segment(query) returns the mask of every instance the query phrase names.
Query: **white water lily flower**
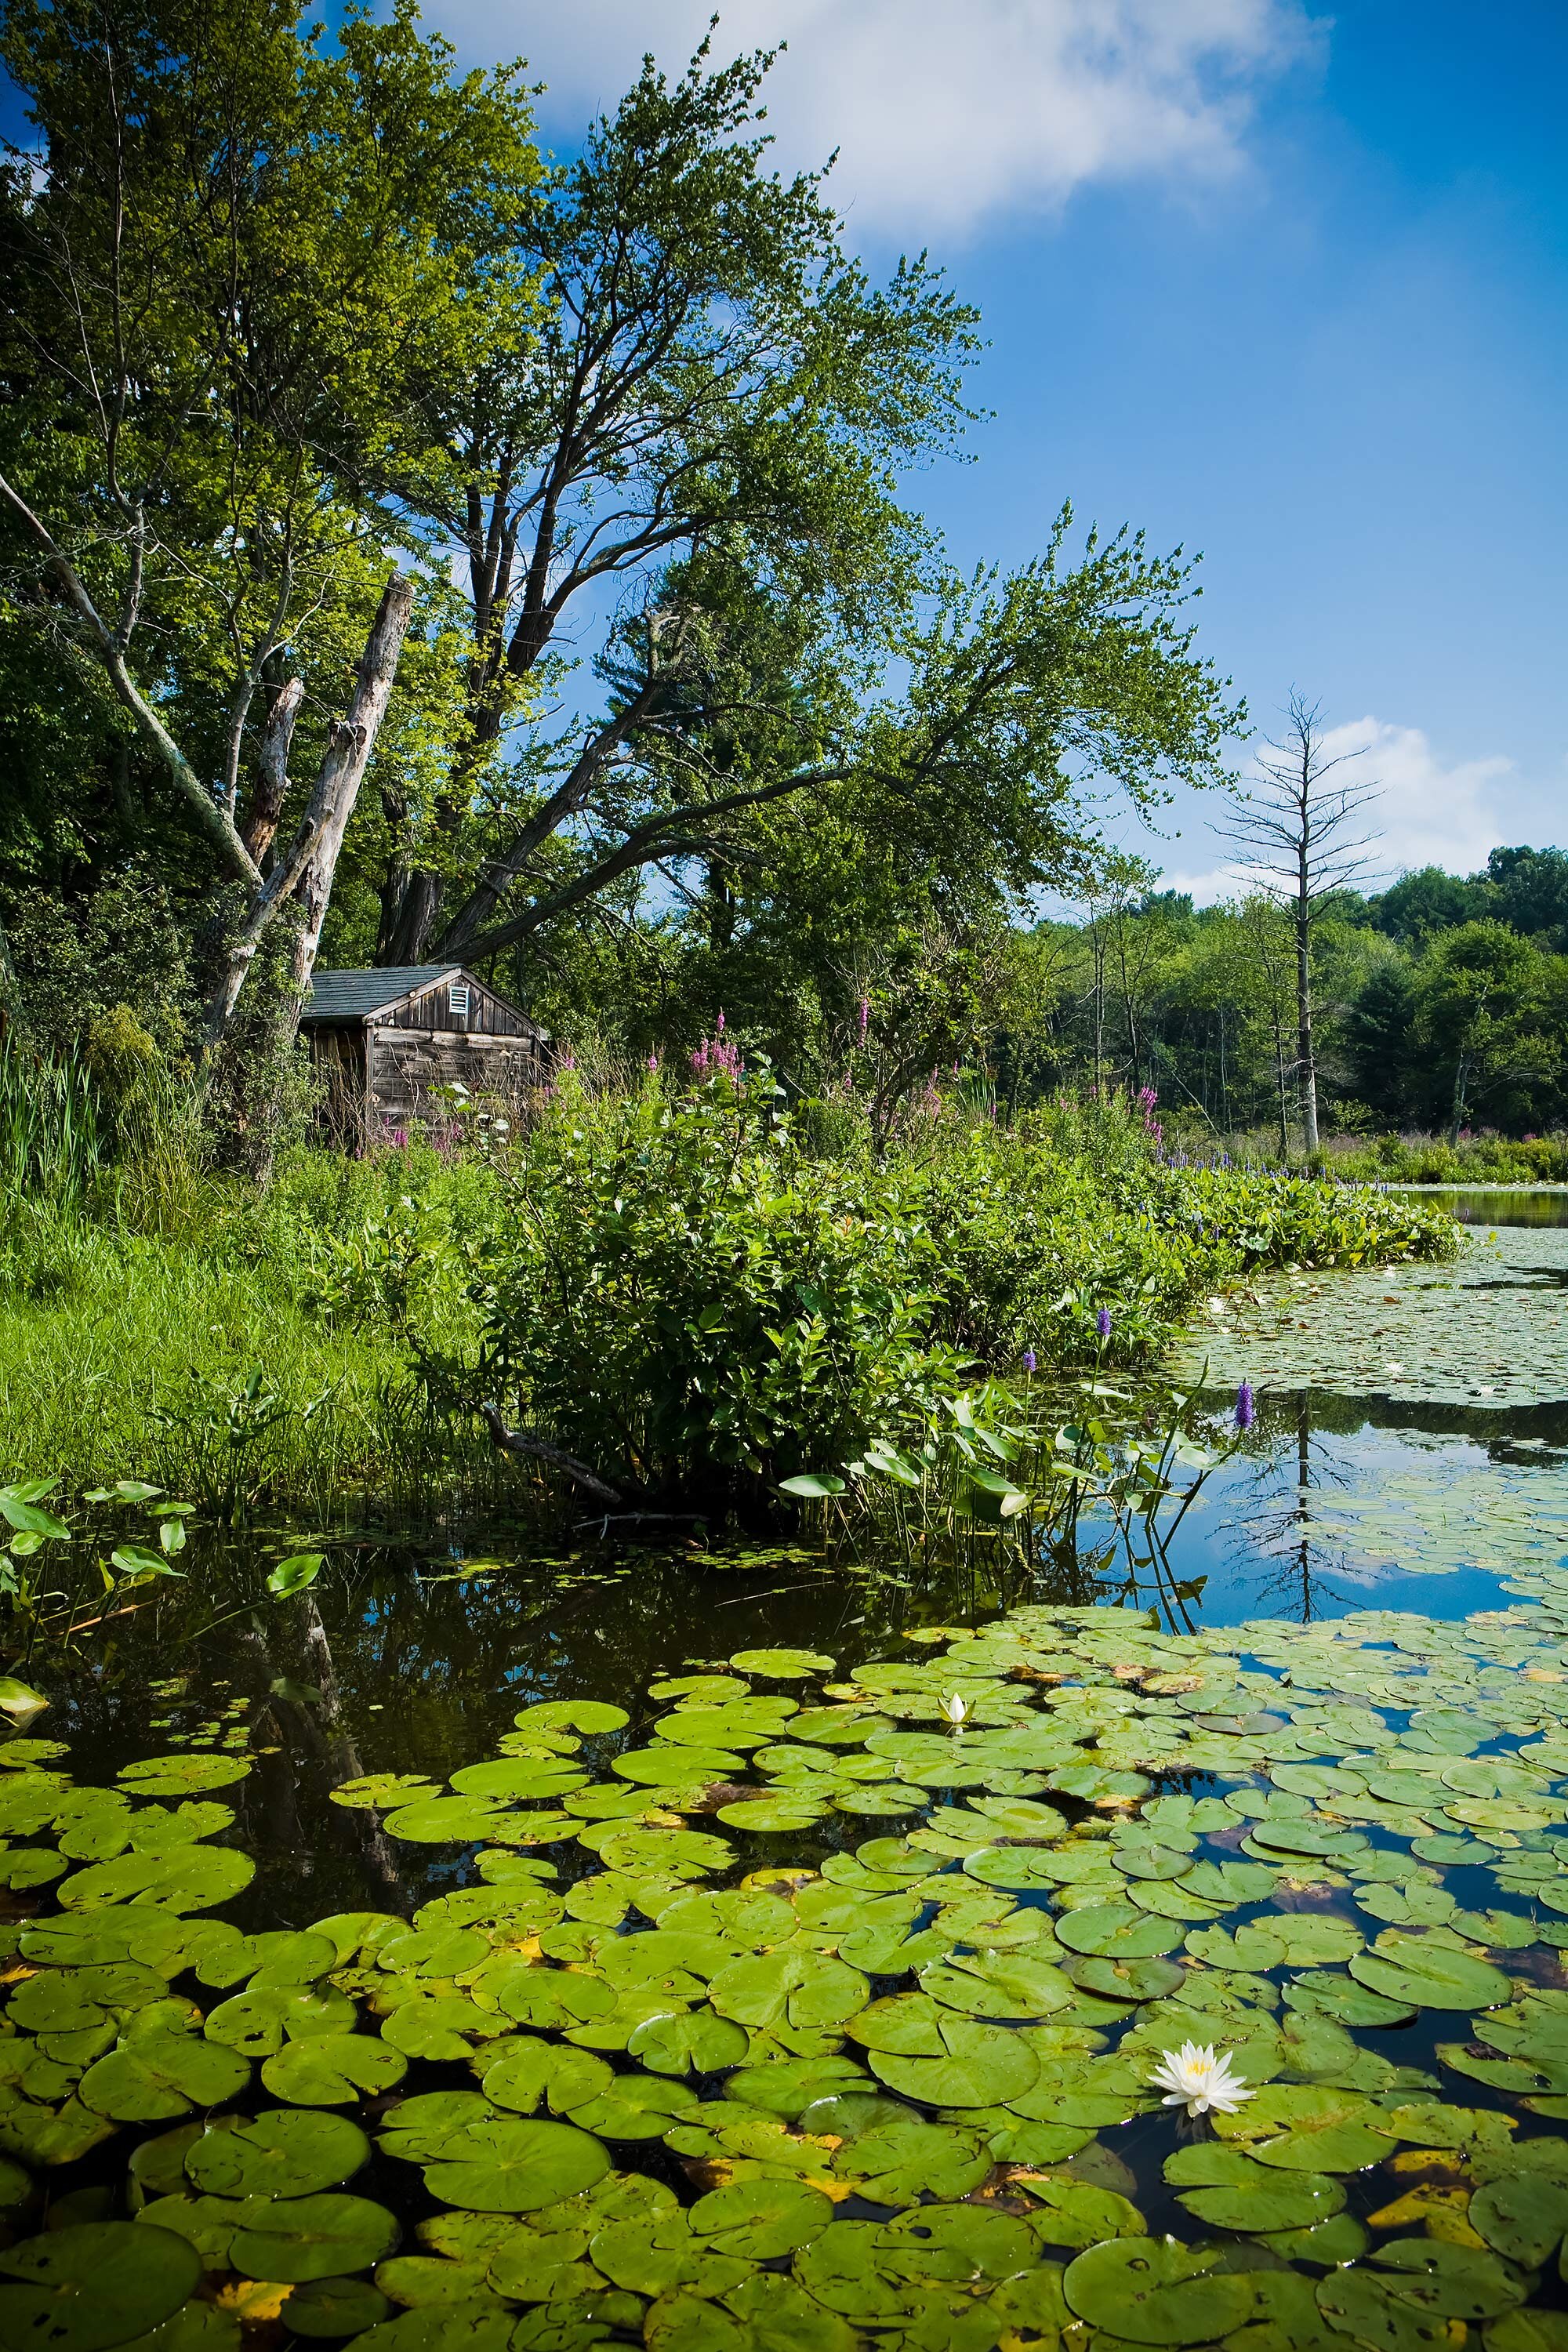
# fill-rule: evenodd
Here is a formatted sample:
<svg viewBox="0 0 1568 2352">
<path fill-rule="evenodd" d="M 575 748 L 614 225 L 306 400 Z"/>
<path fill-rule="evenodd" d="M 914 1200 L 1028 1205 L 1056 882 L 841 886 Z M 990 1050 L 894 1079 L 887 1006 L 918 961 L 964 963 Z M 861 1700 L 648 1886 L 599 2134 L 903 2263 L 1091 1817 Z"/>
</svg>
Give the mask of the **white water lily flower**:
<svg viewBox="0 0 1568 2352">
<path fill-rule="evenodd" d="M 1189 2116 L 1199 2116 L 1211 2110 L 1229 2115 L 1254 2094 L 1244 2085 L 1244 2078 L 1232 2074 L 1230 2053 L 1216 2056 L 1215 2048 L 1187 2042 L 1179 2052 L 1166 2051 L 1151 2081 L 1166 2091 L 1165 2105 L 1184 2106 Z"/>
<path fill-rule="evenodd" d="M 940 1695 L 940 1703 L 944 1716 L 950 1724 L 956 1728 L 962 1726 L 968 1717 L 969 1707 L 962 1695 L 955 1691 L 950 1695 Z"/>
</svg>

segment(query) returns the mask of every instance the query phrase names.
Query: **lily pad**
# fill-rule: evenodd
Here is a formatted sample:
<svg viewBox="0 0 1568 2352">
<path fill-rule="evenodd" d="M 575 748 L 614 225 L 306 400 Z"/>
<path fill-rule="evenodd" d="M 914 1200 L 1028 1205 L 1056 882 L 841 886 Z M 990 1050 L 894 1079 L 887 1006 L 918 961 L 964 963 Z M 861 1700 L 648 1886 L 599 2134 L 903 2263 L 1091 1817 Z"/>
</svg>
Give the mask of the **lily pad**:
<svg viewBox="0 0 1568 2352">
<path fill-rule="evenodd" d="M 1538 2176 L 1522 2175 L 1489 2183 L 1475 2191 L 1466 2215 L 1470 2226 L 1499 2253 L 1528 2269 L 1540 2268 L 1558 2247 L 1568 2231 L 1568 2185 Z"/>
<path fill-rule="evenodd" d="M 132 1853 L 79 1871 L 60 1883 L 58 1900 L 68 1911 L 123 1903 L 181 1913 L 208 1908 L 230 1899 L 254 1878 L 256 1865 L 249 1856 L 234 1851 L 199 1846 L 177 1847 L 165 1853 Z"/>
<path fill-rule="evenodd" d="M 289 2329 L 310 2339 L 336 2339 L 360 2334 L 390 2316 L 393 2307 L 388 2298 L 368 2281 L 332 2277 L 300 2284 L 289 2296 L 287 2306 Z"/>
<path fill-rule="evenodd" d="M 1489 2008 L 1510 2000 L 1510 1987 L 1509 1977 L 1492 1964 L 1436 1941 L 1431 1935 L 1389 1929 L 1378 1937 L 1375 1948 L 1354 1955 L 1350 1963 L 1352 1975 L 1361 1982 L 1389 1998 L 1430 2009 L 1474 2010 Z"/>
<path fill-rule="evenodd" d="M 261 2070 L 262 2084 L 276 2097 L 300 2106 L 329 2106 L 355 2104 L 363 2097 L 381 2095 L 395 2087 L 406 2074 L 407 2059 L 380 2038 L 352 2032 L 328 2032 L 289 2042 L 264 2061 Z"/>
<path fill-rule="evenodd" d="M 448 2152 L 426 2167 L 426 2182 L 433 2196 L 470 2210 L 518 2213 L 530 2212 L 589 2187 L 610 2169 L 609 2158 L 601 2143 L 588 2133 L 563 2123 L 504 2119 L 470 2125 L 447 2145 Z"/>
<path fill-rule="evenodd" d="M 730 1664 L 738 1673 L 774 1679 L 797 1680 L 833 1673 L 836 1661 L 829 1655 L 800 1648 L 781 1647 L 744 1651 L 731 1656 Z"/>
<path fill-rule="evenodd" d="M 350 2179 L 369 2159 L 370 2143 L 358 2126 L 343 2116 L 290 2109 L 265 2110 L 254 2119 L 219 2117 L 191 2147 L 184 2158 L 186 2176 L 199 2191 L 225 2197 L 301 2197 L 331 2188 Z"/>
<path fill-rule="evenodd" d="M 0 2344 L 9 2352 L 47 2345 L 56 2352 L 106 2352 L 167 2322 L 200 2283 L 203 2265 L 191 2242 L 176 2233 L 138 2222 L 109 2221 L 67 2226 L 0 2251 Z"/>
<path fill-rule="evenodd" d="M 396 2220 L 384 2207 L 353 2194 L 321 2193 L 277 2198 L 252 2195 L 245 2200 L 237 2217 L 231 2250 L 235 2264 L 254 2276 L 295 2284 L 331 2278 L 371 2266 L 394 2251 L 401 2233 Z"/>
<path fill-rule="evenodd" d="M 1243 2146 L 1262 2165 L 1307 2173 L 1356 2172 L 1386 2154 L 1386 2144 L 1371 2121 L 1377 2111 L 1363 2093 L 1321 2085 L 1273 2083 L 1263 2084 L 1237 2113 L 1214 2115 L 1214 2127 L 1222 2139 Z"/>
<path fill-rule="evenodd" d="M 1346 2194 L 1340 2182 L 1321 2173 L 1284 2171 L 1260 2164 L 1239 2149 L 1221 2144 L 1200 2142 L 1176 2150 L 1165 2162 L 1165 2179 L 1177 2189 L 1180 2201 L 1205 2226 L 1250 2232 L 1311 2227 L 1341 2211 Z"/>
<path fill-rule="evenodd" d="M 1214 2271 L 1206 2256 L 1170 2240 L 1117 2239 L 1084 2251 L 1068 2265 L 1063 2282 L 1063 2294 L 1074 2314 L 1110 2335 L 1133 2343 L 1174 2347 L 1211 2342 L 1243 2326 L 1254 2310 L 1255 2292 L 1251 2276 Z"/>
<path fill-rule="evenodd" d="M 141 1759 L 126 1765 L 116 1777 L 122 1787 L 144 1796 L 188 1796 L 234 1784 L 248 1776 L 251 1767 L 249 1759 L 188 1753 Z"/>
</svg>

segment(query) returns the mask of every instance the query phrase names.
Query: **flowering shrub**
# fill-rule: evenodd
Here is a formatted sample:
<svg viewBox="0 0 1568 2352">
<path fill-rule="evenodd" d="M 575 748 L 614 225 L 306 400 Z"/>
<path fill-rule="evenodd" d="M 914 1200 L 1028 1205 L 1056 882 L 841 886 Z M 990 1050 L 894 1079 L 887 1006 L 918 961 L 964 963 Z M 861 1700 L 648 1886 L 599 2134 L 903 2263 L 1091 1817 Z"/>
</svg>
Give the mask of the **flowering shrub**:
<svg viewBox="0 0 1568 2352">
<path fill-rule="evenodd" d="M 927 1410 L 932 1383 L 956 1384 L 962 1368 L 932 1340 L 939 1255 L 903 1180 L 808 1158 L 777 1109 L 776 1089 L 766 1073 L 738 1082 L 726 1074 L 673 1102 L 655 1089 L 545 1121 L 517 1155 L 506 1179 L 510 1213 L 483 1254 L 483 1345 L 468 1391 L 497 1399 L 597 1470 L 646 1492 L 721 1502 L 818 1462 L 852 1454 L 876 1431 Z"/>
</svg>

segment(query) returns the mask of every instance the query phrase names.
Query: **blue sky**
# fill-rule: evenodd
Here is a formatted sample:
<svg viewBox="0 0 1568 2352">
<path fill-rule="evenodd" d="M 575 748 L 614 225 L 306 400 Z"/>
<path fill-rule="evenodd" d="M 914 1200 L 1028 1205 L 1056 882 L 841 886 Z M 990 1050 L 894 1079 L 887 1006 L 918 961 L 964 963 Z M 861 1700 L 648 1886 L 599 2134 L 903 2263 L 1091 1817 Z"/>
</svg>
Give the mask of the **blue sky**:
<svg viewBox="0 0 1568 2352">
<path fill-rule="evenodd" d="M 716 37 L 725 49 L 788 36 L 771 110 L 784 162 L 842 152 L 834 184 L 853 239 L 873 267 L 923 243 L 982 309 L 990 345 L 973 389 L 994 416 L 973 434 L 974 465 L 924 476 L 916 493 L 963 559 L 1025 560 L 1041 545 L 1064 496 L 1084 520 L 1146 525 L 1153 543 L 1204 551 L 1201 642 L 1268 727 L 1294 683 L 1320 699 L 1343 746 L 1368 745 L 1361 772 L 1383 782 L 1384 863 L 1472 865 L 1494 841 L 1568 841 L 1568 676 L 1563 640 L 1568 495 L 1562 401 L 1568 360 L 1568 204 L 1560 151 L 1568 17 L 1561 0 L 1518 0 L 1485 12 L 1454 0 L 1352 0 L 1337 16 L 1295 0 L 735 0 Z M 708 16 L 705 0 L 579 0 L 548 10 L 515 0 L 426 0 L 469 61 L 523 52 L 551 85 L 541 116 L 551 140 L 570 146 L 590 108 L 612 102 L 647 46 L 678 70 Z M 1187 805 L 1164 845 L 1113 827 L 1208 896 L 1226 856 L 1200 806 Z"/>
</svg>

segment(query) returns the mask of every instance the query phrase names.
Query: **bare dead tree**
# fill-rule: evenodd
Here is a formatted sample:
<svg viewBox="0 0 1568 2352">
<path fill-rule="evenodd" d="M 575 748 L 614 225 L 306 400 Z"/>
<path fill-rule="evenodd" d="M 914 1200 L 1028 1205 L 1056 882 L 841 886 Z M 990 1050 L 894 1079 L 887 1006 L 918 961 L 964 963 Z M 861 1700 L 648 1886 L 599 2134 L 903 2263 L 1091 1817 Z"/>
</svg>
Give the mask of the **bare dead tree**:
<svg viewBox="0 0 1568 2352">
<path fill-rule="evenodd" d="M 1331 781 L 1337 772 L 1364 756 L 1364 750 L 1329 755 L 1320 706 L 1292 689 L 1283 742 L 1268 740 L 1247 795 L 1226 829 L 1229 839 L 1243 848 L 1247 877 L 1260 891 L 1290 911 L 1294 924 L 1298 1034 L 1297 1069 L 1305 1150 L 1310 1157 L 1319 1146 L 1313 979 L 1314 936 L 1322 900 L 1364 877 L 1372 862 L 1365 854 L 1379 835 L 1349 832 L 1358 816 L 1380 793 L 1380 785 L 1371 780 Z"/>
</svg>

